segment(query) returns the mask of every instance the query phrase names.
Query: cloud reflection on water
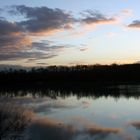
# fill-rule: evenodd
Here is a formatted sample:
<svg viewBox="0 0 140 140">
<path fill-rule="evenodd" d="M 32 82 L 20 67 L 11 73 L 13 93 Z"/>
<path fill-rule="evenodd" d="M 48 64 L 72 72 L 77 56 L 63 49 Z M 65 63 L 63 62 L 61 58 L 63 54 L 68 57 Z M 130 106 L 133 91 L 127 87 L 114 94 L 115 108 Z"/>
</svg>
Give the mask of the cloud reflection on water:
<svg viewBox="0 0 140 140">
<path fill-rule="evenodd" d="M 115 134 L 120 134 L 123 132 L 122 128 L 110 128 L 97 125 L 92 124 L 88 125 L 85 125 L 82 129 L 77 127 L 76 128 L 76 123 L 75 125 L 67 124 L 63 123 L 63 122 L 52 119 L 46 117 L 44 118 L 38 119 L 33 121 L 33 122 L 29 129 L 30 139 L 31 140 L 57 140 L 55 139 L 64 140 L 78 140 L 80 137 L 85 138 L 89 137 L 89 138 L 93 140 L 94 139 L 101 139 L 99 140 L 106 138 L 111 135 L 113 136 Z M 78 121 L 77 124 L 79 123 Z"/>
<path fill-rule="evenodd" d="M 30 140 L 57 140 L 55 139 L 64 140 L 121 140 L 138 140 L 139 138 L 140 125 L 140 121 L 131 121 L 127 126 L 126 123 L 130 120 L 139 120 L 139 113 L 137 108 L 139 105 L 139 99 L 129 98 L 129 99 L 122 97 L 116 101 L 115 98 L 110 97 L 106 98 L 102 97 L 98 98 L 89 98 L 81 97 L 80 99 L 76 96 L 71 96 L 65 97 L 58 97 L 54 99 L 46 96 L 44 97 L 25 96 L 21 97 L 17 96 L 12 98 L 8 97 L 1 97 L 0 100 L 1 103 L 6 102 L 10 102 L 11 104 L 15 103 L 24 107 L 30 110 L 33 116 L 31 123 L 27 130 Z"/>
</svg>

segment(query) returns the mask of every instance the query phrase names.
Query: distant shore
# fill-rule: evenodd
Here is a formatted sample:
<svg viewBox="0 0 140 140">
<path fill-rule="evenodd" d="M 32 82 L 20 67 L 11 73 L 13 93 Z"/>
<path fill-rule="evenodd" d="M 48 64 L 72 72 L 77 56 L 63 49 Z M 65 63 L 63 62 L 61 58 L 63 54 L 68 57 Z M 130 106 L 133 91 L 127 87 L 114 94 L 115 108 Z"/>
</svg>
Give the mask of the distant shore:
<svg viewBox="0 0 140 140">
<path fill-rule="evenodd" d="M 135 84 L 140 83 L 140 64 L 130 64 L 118 65 L 115 64 L 111 65 L 81 65 L 69 67 L 65 66 L 51 66 L 44 68 L 32 68 L 31 70 L 17 69 L 19 70 L 13 69 L 11 69 L 0 71 L 0 87 L 6 85 L 6 86 L 19 85 L 45 85 L 43 84 L 50 85 L 55 85 L 53 86 L 60 85 L 84 85 L 84 86 L 100 84 L 122 84 L 120 83 L 127 84 Z"/>
</svg>

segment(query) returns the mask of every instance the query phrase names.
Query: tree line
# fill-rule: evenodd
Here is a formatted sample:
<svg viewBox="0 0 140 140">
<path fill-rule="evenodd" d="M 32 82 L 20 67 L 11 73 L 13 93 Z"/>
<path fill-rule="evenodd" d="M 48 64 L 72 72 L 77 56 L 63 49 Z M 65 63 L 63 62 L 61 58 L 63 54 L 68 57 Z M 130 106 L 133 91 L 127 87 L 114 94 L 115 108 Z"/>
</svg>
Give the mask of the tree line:
<svg viewBox="0 0 140 140">
<path fill-rule="evenodd" d="M 111 65 L 87 65 L 67 66 L 50 66 L 42 68 L 33 68 L 29 70 L 21 69 L 18 70 L 14 69 L 9 69 L 1 71 L 0 72 L 0 84 L 14 84 L 12 83 L 19 84 L 33 84 L 52 83 L 58 83 L 56 84 L 63 83 L 68 83 L 81 82 L 85 83 L 89 82 L 96 83 L 105 82 L 103 83 L 110 82 L 114 83 L 121 82 L 130 82 L 134 83 L 136 82 L 140 82 L 140 64 L 125 64 L 121 65 L 113 64 Z"/>
</svg>

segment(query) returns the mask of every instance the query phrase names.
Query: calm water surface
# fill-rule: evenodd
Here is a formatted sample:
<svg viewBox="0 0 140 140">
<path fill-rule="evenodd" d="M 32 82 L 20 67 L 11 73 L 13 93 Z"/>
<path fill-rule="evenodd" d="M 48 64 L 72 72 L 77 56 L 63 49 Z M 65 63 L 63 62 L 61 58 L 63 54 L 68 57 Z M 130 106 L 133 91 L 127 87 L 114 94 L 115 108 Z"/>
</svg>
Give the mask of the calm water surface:
<svg viewBox="0 0 140 140">
<path fill-rule="evenodd" d="M 25 133 L 29 132 L 28 133 L 28 139 L 33 140 L 84 140 L 140 140 L 140 86 L 136 86 L 117 86 L 117 90 L 116 92 L 116 87 L 110 87 L 109 94 L 108 96 L 101 94 L 103 96 L 98 96 L 91 92 L 90 95 L 80 97 L 73 93 L 69 93 L 68 96 L 62 96 L 61 93 L 56 96 L 51 97 L 46 95 L 40 97 L 40 93 L 35 95 L 31 92 L 29 92 L 25 95 L 17 94 L 17 96 L 4 96 L 10 94 L 10 93 L 1 94 L 0 102 L 4 104 L 6 102 L 10 103 L 11 105 L 16 104 L 20 106 L 24 107 L 32 112 L 33 116 L 32 117 L 32 121 Z M 119 97 L 115 96 L 114 97 L 114 93 L 111 96 L 111 92 L 113 92 L 115 88 L 115 95 L 118 91 Z M 127 94 L 132 94 L 128 97 Z M 56 93 L 54 91 L 52 95 Z M 64 95 L 67 95 L 66 91 Z"/>
</svg>

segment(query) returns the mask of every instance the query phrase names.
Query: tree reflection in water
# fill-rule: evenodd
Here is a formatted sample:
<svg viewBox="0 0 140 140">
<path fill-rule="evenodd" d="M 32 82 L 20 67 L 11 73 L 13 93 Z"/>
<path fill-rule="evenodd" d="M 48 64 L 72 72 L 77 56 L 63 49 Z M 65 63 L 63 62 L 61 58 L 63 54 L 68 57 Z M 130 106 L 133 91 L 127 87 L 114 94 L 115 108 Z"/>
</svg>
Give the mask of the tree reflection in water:
<svg viewBox="0 0 140 140">
<path fill-rule="evenodd" d="M 25 137 L 24 132 L 24 131 L 29 125 L 31 121 L 32 115 L 33 114 L 29 111 L 28 111 L 24 108 L 15 104 L 11 104 L 10 102 L 7 103 L 4 102 L 0 103 L 0 139 L 3 140 L 12 140 L 23 139 Z"/>
</svg>

